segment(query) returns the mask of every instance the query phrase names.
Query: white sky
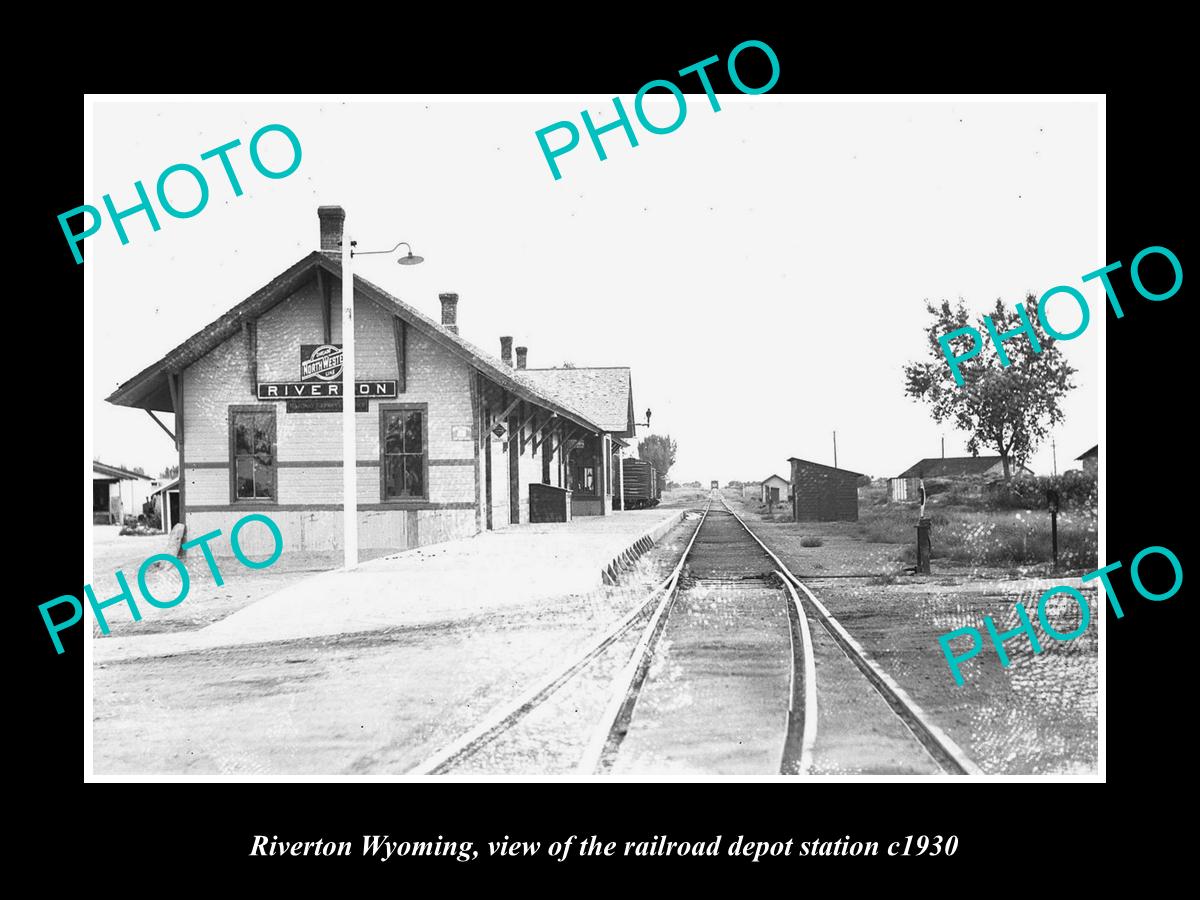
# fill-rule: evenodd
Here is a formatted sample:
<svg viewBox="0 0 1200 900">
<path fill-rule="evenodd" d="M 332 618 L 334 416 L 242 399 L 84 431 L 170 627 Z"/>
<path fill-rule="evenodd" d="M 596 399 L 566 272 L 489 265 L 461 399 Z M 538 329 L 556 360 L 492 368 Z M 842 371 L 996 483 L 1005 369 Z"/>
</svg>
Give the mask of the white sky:
<svg viewBox="0 0 1200 900">
<path fill-rule="evenodd" d="M 318 245 L 317 205 L 340 204 L 360 249 L 382 249 L 406 239 L 427 262 L 406 268 L 383 256 L 356 260 L 357 272 L 439 319 L 438 291 L 458 291 L 462 335 L 498 357 L 501 333 L 528 347 L 531 368 L 562 364 L 632 366 L 636 410 L 653 409 L 654 433 L 669 433 L 680 444 L 673 480 L 756 478 L 786 472 L 789 455 L 832 464 L 831 431 L 837 429 L 839 466 L 876 476 L 896 474 L 923 456 L 937 456 L 945 433 L 947 455 L 964 455 L 967 436 L 933 423 L 926 408 L 903 396 L 902 365 L 925 354 L 923 300 L 962 297 L 976 310 L 1065 283 L 1081 289 L 1092 305 L 1092 326 L 1063 350 L 1079 372 L 1057 438 L 1059 471 L 1098 441 L 1097 322 L 1104 315 L 1103 289 L 1079 278 L 1111 260 L 1098 258 L 1098 120 L 1095 103 L 848 103 L 718 95 L 723 109 L 715 114 L 702 94 L 689 96 L 686 122 L 671 135 L 651 135 L 634 122 L 640 146 L 631 149 L 620 129 L 602 136 L 609 160 L 598 161 L 578 116 L 586 106 L 598 123 L 613 121 L 611 100 L 356 102 L 96 102 L 94 117 L 94 206 L 109 192 L 119 210 L 134 205 L 137 178 L 152 196 L 159 172 L 175 162 L 192 163 L 207 175 L 211 193 L 207 208 L 191 219 L 172 219 L 159 209 L 161 231 L 153 233 L 143 214 L 125 220 L 131 243 L 121 247 L 110 222 L 85 243 L 95 297 L 94 455 L 111 464 L 141 465 L 153 474 L 177 460 L 173 446 L 144 412 L 104 403 L 111 390 L 232 307 Z M 247 154 L 250 135 L 267 123 L 283 123 L 299 135 L 304 161 L 287 179 L 269 180 L 255 172 Z M 558 159 L 564 178 L 553 180 L 533 133 L 560 119 L 572 119 L 582 131 L 580 146 Z M 200 153 L 236 138 L 243 144 L 230 154 L 246 193 L 235 199 L 217 160 L 200 162 Z M 265 161 L 278 170 L 290 159 L 284 138 L 273 134 L 262 143 Z M 174 175 L 169 195 L 180 209 L 194 205 L 185 175 Z M 1060 297 L 1051 321 L 1066 332 L 1079 321 Z M 653 122 L 673 119 L 674 99 L 646 104 Z M 1049 443 L 1031 461 L 1038 473 L 1051 471 Z"/>
</svg>

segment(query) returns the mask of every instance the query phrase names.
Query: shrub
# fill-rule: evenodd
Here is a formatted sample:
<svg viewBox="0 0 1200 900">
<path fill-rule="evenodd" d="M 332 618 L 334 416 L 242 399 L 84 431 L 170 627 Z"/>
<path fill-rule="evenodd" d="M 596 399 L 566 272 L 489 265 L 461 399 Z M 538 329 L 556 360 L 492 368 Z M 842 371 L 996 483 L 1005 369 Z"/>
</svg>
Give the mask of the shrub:
<svg viewBox="0 0 1200 900">
<path fill-rule="evenodd" d="M 800 541 L 802 547 L 810 548 L 823 546 L 823 539 L 815 536 L 803 536 Z"/>
<path fill-rule="evenodd" d="M 1097 479 L 1092 474 L 1078 470 L 1070 470 L 1057 476 L 1035 476 L 1023 475 L 1013 478 L 1009 483 L 999 482 L 990 486 L 987 493 L 987 507 L 994 509 L 1047 509 L 1047 491 L 1053 489 L 1058 491 L 1060 499 L 1060 509 L 1071 509 L 1079 511 L 1095 511 L 1097 504 Z"/>
</svg>

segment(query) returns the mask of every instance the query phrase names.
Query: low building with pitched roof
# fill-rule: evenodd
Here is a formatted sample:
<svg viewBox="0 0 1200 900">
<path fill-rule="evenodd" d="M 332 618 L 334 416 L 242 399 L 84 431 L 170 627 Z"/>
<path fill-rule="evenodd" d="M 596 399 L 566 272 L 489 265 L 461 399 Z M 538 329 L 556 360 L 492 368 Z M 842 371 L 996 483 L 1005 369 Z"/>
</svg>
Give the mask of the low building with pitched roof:
<svg viewBox="0 0 1200 900">
<path fill-rule="evenodd" d="M 152 491 L 159 485 L 159 480 L 140 472 L 133 471 L 93 460 L 93 524 L 122 524 L 125 516 L 137 516 L 142 514 L 142 507 Z"/>
<path fill-rule="evenodd" d="M 863 474 L 796 458 L 789 458 L 791 469 L 792 508 L 794 521 L 858 521 L 858 484 Z"/>
<path fill-rule="evenodd" d="M 922 479 L 956 479 L 969 477 L 998 478 L 1003 476 L 1003 463 L 1000 455 L 983 455 L 979 456 L 926 458 L 914 464 L 894 478 L 889 479 L 889 500 L 893 502 L 902 501 L 920 502 L 920 483 Z M 1028 468 L 1010 463 L 1012 474 L 1033 474 Z"/>
<path fill-rule="evenodd" d="M 791 500 L 791 483 L 786 479 L 776 474 L 773 474 L 759 483 L 758 499 L 763 503 L 772 505 Z"/>
<path fill-rule="evenodd" d="M 1076 460 L 1081 462 L 1082 471 L 1095 476 L 1098 470 L 1098 446 L 1097 444 L 1076 458 Z"/>
</svg>

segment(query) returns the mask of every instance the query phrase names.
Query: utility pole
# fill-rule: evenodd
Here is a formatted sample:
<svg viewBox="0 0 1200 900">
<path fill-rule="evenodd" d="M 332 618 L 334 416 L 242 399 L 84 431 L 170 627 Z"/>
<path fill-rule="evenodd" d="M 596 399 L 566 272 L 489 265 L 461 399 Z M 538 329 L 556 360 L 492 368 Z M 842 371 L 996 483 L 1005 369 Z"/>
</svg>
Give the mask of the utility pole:
<svg viewBox="0 0 1200 900">
<path fill-rule="evenodd" d="M 834 464 L 834 468 L 837 468 L 837 452 L 836 429 L 833 432 L 833 444 Z"/>
<path fill-rule="evenodd" d="M 1055 439 L 1052 436 L 1052 456 L 1053 472 L 1054 476 L 1057 476 L 1056 449 Z"/>
<path fill-rule="evenodd" d="M 945 447 L 944 434 L 941 438 L 941 457 L 944 461 L 945 457 Z"/>
<path fill-rule="evenodd" d="M 342 378 L 343 510 L 344 568 L 350 570 L 356 567 L 358 562 L 357 500 L 356 489 L 357 461 L 355 419 L 356 385 L 353 302 L 353 279 L 352 266 L 353 246 L 348 229 L 344 230 L 342 246 L 342 334 L 343 356 Z"/>
</svg>

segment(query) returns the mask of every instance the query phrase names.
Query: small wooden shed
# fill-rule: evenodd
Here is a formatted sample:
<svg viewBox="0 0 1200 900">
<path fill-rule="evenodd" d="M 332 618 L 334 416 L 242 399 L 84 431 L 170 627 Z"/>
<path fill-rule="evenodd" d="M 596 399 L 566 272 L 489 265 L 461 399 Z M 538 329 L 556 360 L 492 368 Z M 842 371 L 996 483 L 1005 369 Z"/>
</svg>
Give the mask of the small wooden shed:
<svg viewBox="0 0 1200 900">
<path fill-rule="evenodd" d="M 795 458 L 790 458 L 793 521 L 858 521 L 858 482 L 863 474 Z"/>
<path fill-rule="evenodd" d="M 765 504 L 776 504 L 790 500 L 791 495 L 790 482 L 779 475 L 773 474 L 760 483 L 759 500 Z"/>
</svg>

